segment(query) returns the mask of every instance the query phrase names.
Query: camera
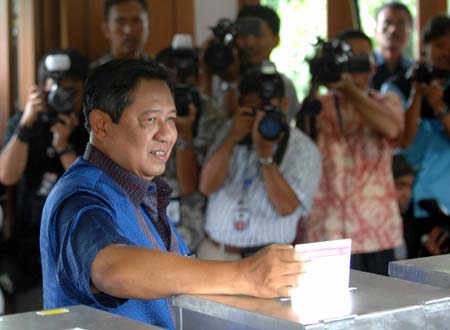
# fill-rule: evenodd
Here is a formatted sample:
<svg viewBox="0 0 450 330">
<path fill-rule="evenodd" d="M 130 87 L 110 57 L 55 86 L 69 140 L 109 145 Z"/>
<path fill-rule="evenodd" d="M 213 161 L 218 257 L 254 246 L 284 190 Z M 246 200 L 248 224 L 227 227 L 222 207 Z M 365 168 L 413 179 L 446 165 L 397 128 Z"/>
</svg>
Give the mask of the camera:
<svg viewBox="0 0 450 330">
<path fill-rule="evenodd" d="M 259 19 L 251 17 L 243 17 L 234 22 L 232 20 L 225 18 L 220 19 L 216 25 L 216 26 L 210 28 L 213 33 L 213 39 L 206 48 L 204 56 L 204 61 L 207 66 L 211 68 L 212 72 L 216 74 L 221 75 L 233 64 L 234 60 L 233 51 L 236 47 L 236 38 L 240 35 L 259 35 L 261 32 L 261 22 Z"/>
<path fill-rule="evenodd" d="M 278 140 L 288 129 L 285 113 L 283 111 L 280 106 L 272 104 L 272 100 L 281 98 L 284 94 L 284 84 L 280 75 L 278 74 L 274 64 L 268 61 L 264 61 L 260 67 L 249 71 L 244 75 L 239 87 L 242 94 L 253 93 L 255 89 L 262 104 L 257 109 L 253 109 L 252 115 L 254 116 L 258 110 L 263 111 L 265 114 L 259 123 L 258 130 L 262 137 L 267 140 L 272 141 Z M 241 141 L 241 144 L 251 144 L 250 134 Z"/>
<path fill-rule="evenodd" d="M 197 110 L 196 118 L 194 124 L 194 134 L 195 136 L 198 125 L 198 119 L 201 113 L 201 99 L 200 94 L 196 86 L 188 80 L 191 78 L 198 76 L 198 56 L 196 52 L 193 48 L 191 35 L 183 34 L 176 34 L 172 42 L 171 54 L 169 62 L 170 62 L 175 71 L 175 82 L 173 86 L 173 91 L 177 115 L 182 117 L 189 115 L 189 104 L 193 104 Z"/>
<path fill-rule="evenodd" d="M 415 63 L 409 67 L 404 76 L 406 89 L 410 90 L 412 87 L 412 80 L 419 83 L 430 84 L 434 80 L 442 80 L 446 81 L 450 79 L 450 71 L 448 70 L 440 69 L 428 63 Z M 426 98 L 423 98 L 421 108 L 421 118 L 435 118 L 434 110 Z M 450 88 L 447 84 L 444 89 L 443 100 L 447 106 L 450 106 Z"/>
<path fill-rule="evenodd" d="M 261 67 L 260 86 L 259 97 L 262 102 L 261 108 L 265 113 L 265 115 L 260 122 L 258 129 L 264 139 L 272 141 L 279 139 L 282 134 L 288 129 L 286 121 L 285 115 L 280 106 L 276 106 L 272 104 L 271 99 L 278 98 L 282 95 L 284 90 L 283 81 L 281 77 L 277 72 L 275 65 L 268 61 L 264 61 Z"/>
<path fill-rule="evenodd" d="M 71 67 L 71 60 L 68 54 L 51 54 L 46 57 L 44 62 L 45 68 L 49 74 L 49 78 L 52 78 L 52 84 L 47 95 L 47 103 L 49 110 L 43 117 L 42 120 L 46 122 L 54 123 L 58 122 L 58 114 L 68 114 L 73 111 L 74 105 L 74 100 L 76 92 L 75 88 L 66 88 L 61 85 L 61 82 L 65 74 Z"/>
<path fill-rule="evenodd" d="M 411 79 L 418 82 L 427 84 L 431 83 L 434 79 L 441 79 L 446 80 L 450 79 L 450 71 L 438 68 L 430 64 L 426 63 L 416 63 L 411 66 L 408 70 L 405 75 L 406 79 Z"/>
<path fill-rule="evenodd" d="M 330 41 L 325 41 L 319 37 L 315 47 L 315 54 L 313 58 L 307 59 L 307 63 L 308 61 L 313 83 L 324 84 L 340 81 L 342 72 L 370 72 L 371 68 L 371 62 L 369 56 L 353 56 L 350 44 L 344 41 L 337 39 L 333 39 Z"/>
</svg>

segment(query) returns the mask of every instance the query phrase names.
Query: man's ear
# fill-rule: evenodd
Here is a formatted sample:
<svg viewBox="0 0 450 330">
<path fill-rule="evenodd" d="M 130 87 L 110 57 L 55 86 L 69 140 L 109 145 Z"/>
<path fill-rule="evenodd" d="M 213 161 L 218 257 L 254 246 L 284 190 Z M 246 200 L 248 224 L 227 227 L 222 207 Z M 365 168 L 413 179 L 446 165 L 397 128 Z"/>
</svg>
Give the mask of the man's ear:
<svg viewBox="0 0 450 330">
<path fill-rule="evenodd" d="M 100 140 L 104 140 L 108 135 L 110 131 L 110 127 L 112 123 L 111 117 L 105 112 L 98 109 L 93 109 L 89 115 L 89 123 L 93 134 L 96 138 Z"/>
<path fill-rule="evenodd" d="M 281 100 L 281 107 L 285 113 L 287 113 L 289 102 L 288 104 L 288 100 L 286 96 L 284 96 Z"/>
<path fill-rule="evenodd" d="M 280 40 L 280 39 L 279 35 L 275 35 L 277 36 L 274 36 L 273 45 L 272 49 L 276 48 L 279 44 Z"/>
</svg>

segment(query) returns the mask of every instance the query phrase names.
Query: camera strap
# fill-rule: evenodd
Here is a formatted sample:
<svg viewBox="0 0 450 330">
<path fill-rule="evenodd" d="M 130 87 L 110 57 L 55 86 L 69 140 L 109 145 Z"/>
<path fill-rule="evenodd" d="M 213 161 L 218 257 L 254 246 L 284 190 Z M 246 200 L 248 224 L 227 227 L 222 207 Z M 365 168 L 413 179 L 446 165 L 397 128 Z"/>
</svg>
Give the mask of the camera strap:
<svg viewBox="0 0 450 330">
<path fill-rule="evenodd" d="M 334 94 L 333 96 L 334 100 L 336 116 L 337 116 L 338 124 L 340 128 L 342 133 L 344 133 L 344 131 L 342 115 L 340 107 L 339 99 L 337 94 Z"/>
</svg>

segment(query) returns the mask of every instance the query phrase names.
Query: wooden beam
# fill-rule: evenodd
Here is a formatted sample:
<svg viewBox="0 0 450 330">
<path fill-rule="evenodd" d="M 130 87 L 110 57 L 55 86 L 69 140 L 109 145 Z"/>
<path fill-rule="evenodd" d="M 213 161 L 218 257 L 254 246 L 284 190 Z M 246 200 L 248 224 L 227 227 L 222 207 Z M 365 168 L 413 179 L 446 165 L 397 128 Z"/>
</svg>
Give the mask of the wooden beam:
<svg viewBox="0 0 450 330">
<path fill-rule="evenodd" d="M 12 0 L 0 0 L 0 76 L 2 80 L 0 84 L 0 145 L 2 145 L 8 118 L 12 112 L 14 101 L 13 102 L 14 88 L 14 78 L 12 62 L 13 57 L 12 36 Z"/>
<path fill-rule="evenodd" d="M 327 38 L 329 39 L 334 37 L 344 30 L 348 29 L 353 28 L 354 22 L 352 13 L 353 7 L 352 0 L 327 0 Z"/>
<path fill-rule="evenodd" d="M 194 24 L 195 20 L 194 13 L 194 0 L 174 0 L 175 21 L 175 25 L 174 32 L 179 33 L 191 34 L 194 39 Z M 194 42 L 195 45 L 195 39 Z"/>
<path fill-rule="evenodd" d="M 425 26 L 429 19 L 437 14 L 447 14 L 447 0 L 417 0 L 417 11 L 416 30 L 419 31 L 419 36 L 420 36 Z M 419 40 L 419 47 L 422 51 L 422 46 Z"/>
<path fill-rule="evenodd" d="M 39 58 L 42 54 L 40 34 L 39 10 L 40 0 L 18 0 L 18 6 L 19 10 L 18 19 L 18 60 L 17 64 L 18 70 L 18 85 L 19 105 L 20 109 L 24 108 L 30 91 L 30 87 L 36 83 L 36 75 L 38 62 Z"/>
</svg>

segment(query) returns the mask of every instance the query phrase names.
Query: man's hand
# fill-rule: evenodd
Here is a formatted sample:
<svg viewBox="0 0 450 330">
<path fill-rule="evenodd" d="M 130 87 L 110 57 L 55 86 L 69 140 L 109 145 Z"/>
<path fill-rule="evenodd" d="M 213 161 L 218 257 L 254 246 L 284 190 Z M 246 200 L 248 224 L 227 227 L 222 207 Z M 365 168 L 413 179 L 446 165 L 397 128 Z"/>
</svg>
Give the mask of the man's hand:
<svg viewBox="0 0 450 330">
<path fill-rule="evenodd" d="M 56 152 L 60 152 L 67 148 L 69 141 L 69 139 L 73 131 L 78 125 L 79 121 L 75 113 L 71 112 L 73 113 L 67 114 L 58 114 L 58 122 L 52 126 L 51 126 L 50 130 L 53 134 L 52 145 Z"/>
<path fill-rule="evenodd" d="M 46 94 L 40 90 L 37 86 L 33 86 L 30 93 L 22 116 L 20 121 L 20 125 L 29 126 L 27 127 L 32 127 L 39 115 L 39 113 L 45 112 L 47 111 Z"/>
<path fill-rule="evenodd" d="M 176 128 L 177 128 L 178 136 L 186 141 L 191 141 L 193 138 L 193 125 L 196 117 L 197 111 L 196 107 L 191 103 L 190 105 L 189 103 L 188 115 L 186 116 L 177 116 L 175 120 Z"/>
<path fill-rule="evenodd" d="M 247 107 L 238 107 L 232 121 L 232 127 L 229 135 L 233 142 L 237 143 L 241 141 L 247 134 L 251 132 L 253 127 L 254 117 L 252 113 L 252 109 Z"/>
<path fill-rule="evenodd" d="M 306 264 L 308 261 L 301 253 L 295 252 L 294 247 L 290 245 L 272 245 L 261 250 L 252 256 L 239 261 L 243 278 L 247 285 L 244 293 L 250 295 L 263 298 L 286 297 L 291 296 L 293 289 L 297 287 L 302 274 L 306 272 Z"/>
<path fill-rule="evenodd" d="M 443 99 L 444 89 L 440 82 L 436 81 L 432 81 L 429 85 L 427 85 L 424 91 L 424 94 L 432 108 L 433 108 L 434 113 L 437 114 L 441 112 L 443 112 L 445 104 L 444 103 Z"/>
<path fill-rule="evenodd" d="M 443 231 L 441 227 L 437 226 L 436 226 L 434 227 L 433 227 L 428 236 L 427 240 L 424 244 L 425 247 L 431 255 L 439 255 L 450 252 L 447 246 L 442 246 L 443 244 L 449 237 L 448 233 Z"/>
</svg>

